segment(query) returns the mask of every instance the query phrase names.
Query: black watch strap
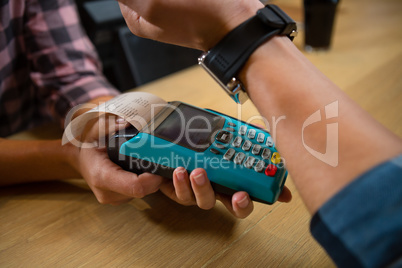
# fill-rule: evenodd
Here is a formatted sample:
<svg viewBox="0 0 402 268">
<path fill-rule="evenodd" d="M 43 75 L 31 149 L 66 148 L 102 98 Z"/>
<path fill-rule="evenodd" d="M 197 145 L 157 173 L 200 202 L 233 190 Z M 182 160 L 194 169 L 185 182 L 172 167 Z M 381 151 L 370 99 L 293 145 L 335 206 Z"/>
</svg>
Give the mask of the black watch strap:
<svg viewBox="0 0 402 268">
<path fill-rule="evenodd" d="M 202 56 L 199 60 L 201 65 L 223 86 L 230 84 L 253 52 L 267 40 L 276 35 L 287 35 L 292 41 L 297 32 L 295 22 L 285 13 L 278 7 L 274 5 L 268 5 L 257 11 L 257 14 L 241 24 L 229 33 L 213 48 Z M 225 88 L 226 92 L 229 89 Z"/>
</svg>

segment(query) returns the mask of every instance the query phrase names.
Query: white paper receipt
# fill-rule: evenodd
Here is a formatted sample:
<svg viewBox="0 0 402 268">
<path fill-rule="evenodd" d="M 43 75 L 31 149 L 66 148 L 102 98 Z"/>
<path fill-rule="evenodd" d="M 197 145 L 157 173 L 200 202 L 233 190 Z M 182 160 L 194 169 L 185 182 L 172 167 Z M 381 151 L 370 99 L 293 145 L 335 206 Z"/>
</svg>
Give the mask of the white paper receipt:
<svg viewBox="0 0 402 268">
<path fill-rule="evenodd" d="M 69 142 L 75 141 L 78 136 L 80 136 L 88 121 L 99 116 L 101 114 L 108 113 L 116 115 L 124 119 L 136 128 L 140 130 L 149 123 L 154 116 L 168 103 L 159 97 L 149 93 L 141 92 L 131 92 L 129 93 L 122 94 L 88 111 L 72 120 L 67 126 L 63 134 L 62 143 L 63 145 Z M 76 111 L 80 108 L 78 108 L 74 110 Z"/>
</svg>

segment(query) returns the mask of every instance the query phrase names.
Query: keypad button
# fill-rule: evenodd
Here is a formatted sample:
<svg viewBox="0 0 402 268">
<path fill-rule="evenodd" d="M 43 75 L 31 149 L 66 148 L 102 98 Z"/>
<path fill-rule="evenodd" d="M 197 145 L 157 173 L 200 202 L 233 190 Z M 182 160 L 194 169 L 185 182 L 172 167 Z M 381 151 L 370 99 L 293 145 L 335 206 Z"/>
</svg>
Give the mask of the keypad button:
<svg viewBox="0 0 402 268">
<path fill-rule="evenodd" d="M 237 153 L 234 159 L 234 163 L 237 164 L 239 164 L 240 165 L 243 161 L 245 157 L 245 154 L 241 152 L 240 152 L 238 153 Z"/>
<path fill-rule="evenodd" d="M 271 161 L 273 164 L 279 164 L 281 162 L 281 158 L 278 152 L 275 152 L 272 154 Z"/>
<path fill-rule="evenodd" d="M 216 140 L 221 142 L 224 143 L 229 143 L 231 140 L 233 136 L 230 132 L 224 131 L 222 131 L 218 133 L 216 137 Z"/>
<path fill-rule="evenodd" d="M 242 148 L 242 150 L 247 151 L 249 151 L 252 145 L 252 143 L 248 140 L 246 140 L 243 145 Z"/>
<path fill-rule="evenodd" d="M 266 145 L 270 147 L 273 147 L 274 143 L 272 137 L 270 136 L 268 136 L 266 141 Z"/>
<path fill-rule="evenodd" d="M 265 137 L 264 133 L 259 133 L 257 136 L 257 142 L 262 143 L 264 142 Z"/>
<path fill-rule="evenodd" d="M 250 169 L 253 166 L 256 159 L 253 157 L 249 156 L 244 163 L 244 165 L 245 167 Z"/>
<path fill-rule="evenodd" d="M 228 125 L 232 127 L 236 127 L 236 124 L 231 122 L 228 122 Z"/>
<path fill-rule="evenodd" d="M 233 157 L 235 153 L 235 150 L 233 148 L 229 148 L 226 152 L 223 157 L 225 160 L 229 160 L 230 161 Z"/>
<path fill-rule="evenodd" d="M 247 136 L 249 137 L 247 138 L 254 139 L 256 134 L 256 130 L 254 129 L 250 129 Z"/>
<path fill-rule="evenodd" d="M 260 145 L 256 144 L 255 144 L 252 149 L 252 154 L 257 155 L 260 153 L 262 147 Z"/>
<path fill-rule="evenodd" d="M 265 170 L 265 175 L 273 177 L 273 175 L 274 177 L 277 171 L 277 167 L 275 165 L 269 164 Z"/>
<path fill-rule="evenodd" d="M 239 135 L 245 135 L 247 131 L 247 127 L 245 125 L 241 125 L 239 129 Z"/>
<path fill-rule="evenodd" d="M 226 130 L 231 132 L 235 132 L 235 129 L 231 127 L 227 127 Z"/>
<path fill-rule="evenodd" d="M 255 171 L 258 172 L 262 172 L 264 170 L 265 166 L 265 162 L 263 160 L 259 160 L 254 168 Z"/>
<path fill-rule="evenodd" d="M 210 151 L 211 152 L 218 155 L 219 153 L 220 155 L 220 151 L 214 148 L 211 148 Z"/>
<path fill-rule="evenodd" d="M 269 159 L 271 155 L 271 151 L 267 148 L 264 148 L 261 155 L 263 159 Z"/>
<path fill-rule="evenodd" d="M 240 136 L 237 136 L 232 143 L 232 146 L 235 147 L 240 147 L 241 144 L 243 140 L 242 139 Z"/>
</svg>

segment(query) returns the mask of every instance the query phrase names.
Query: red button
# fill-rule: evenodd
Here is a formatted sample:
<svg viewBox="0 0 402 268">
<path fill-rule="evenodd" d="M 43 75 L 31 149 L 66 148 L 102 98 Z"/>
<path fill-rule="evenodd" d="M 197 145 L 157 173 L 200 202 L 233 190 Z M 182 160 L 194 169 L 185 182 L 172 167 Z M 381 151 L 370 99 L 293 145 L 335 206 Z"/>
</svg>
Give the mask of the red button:
<svg viewBox="0 0 402 268">
<path fill-rule="evenodd" d="M 266 169 L 265 171 L 265 175 L 273 177 L 273 175 L 274 177 L 277 171 L 277 167 L 275 165 L 271 164 L 269 164 Z"/>
</svg>

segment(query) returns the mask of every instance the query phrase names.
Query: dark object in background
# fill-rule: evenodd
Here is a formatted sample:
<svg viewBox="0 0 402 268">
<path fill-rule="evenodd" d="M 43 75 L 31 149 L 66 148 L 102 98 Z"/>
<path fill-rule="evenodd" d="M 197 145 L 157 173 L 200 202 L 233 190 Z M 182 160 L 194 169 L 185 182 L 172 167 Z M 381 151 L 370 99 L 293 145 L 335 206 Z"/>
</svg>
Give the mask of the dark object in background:
<svg viewBox="0 0 402 268">
<path fill-rule="evenodd" d="M 331 45 L 331 39 L 333 31 L 337 5 L 339 4 L 339 0 L 304 0 L 305 43 L 305 50 L 309 51 L 328 50 Z"/>
<path fill-rule="evenodd" d="M 116 67 L 116 75 L 118 79 L 122 84 L 121 86 L 123 90 L 129 89 L 134 86 L 139 86 L 191 66 L 197 64 L 197 58 L 202 52 L 198 50 L 172 45 L 138 37 L 131 33 L 127 27 L 122 27 L 118 32 L 118 42 L 121 47 L 121 52 L 117 60 L 119 63 Z"/>
<path fill-rule="evenodd" d="M 96 48 L 103 65 L 103 73 L 112 84 L 121 91 L 125 91 L 196 64 L 201 51 L 162 43 L 138 37 L 132 34 L 129 30 L 122 15 L 117 1 L 113 0 L 76 0 L 78 9 L 84 29 Z"/>
</svg>

